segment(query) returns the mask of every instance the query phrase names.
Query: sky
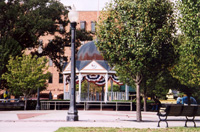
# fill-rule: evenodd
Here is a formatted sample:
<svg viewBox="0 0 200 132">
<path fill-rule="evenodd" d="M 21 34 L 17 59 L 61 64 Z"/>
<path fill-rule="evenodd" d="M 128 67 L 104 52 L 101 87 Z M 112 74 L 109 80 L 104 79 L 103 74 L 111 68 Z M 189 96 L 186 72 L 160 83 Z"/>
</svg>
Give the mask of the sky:
<svg viewBox="0 0 200 132">
<path fill-rule="evenodd" d="M 66 6 L 70 6 L 75 5 L 77 11 L 101 11 L 106 4 L 105 3 L 112 1 L 110 0 L 60 0 L 60 2 L 64 4 Z M 171 0 L 173 2 L 177 0 Z"/>
<path fill-rule="evenodd" d="M 70 6 L 74 5 L 75 6 L 77 11 L 99 11 L 97 10 L 101 11 L 103 8 L 104 6 L 105 8 L 105 3 L 109 2 L 110 1 L 112 0 L 60 0 L 60 2 L 64 4 L 66 6 Z"/>
</svg>

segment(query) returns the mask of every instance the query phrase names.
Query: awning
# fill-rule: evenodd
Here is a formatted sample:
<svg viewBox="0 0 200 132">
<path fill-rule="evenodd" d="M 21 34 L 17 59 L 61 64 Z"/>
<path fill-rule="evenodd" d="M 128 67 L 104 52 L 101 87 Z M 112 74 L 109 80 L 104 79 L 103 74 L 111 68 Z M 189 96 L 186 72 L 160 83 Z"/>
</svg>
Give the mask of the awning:
<svg viewBox="0 0 200 132">
<path fill-rule="evenodd" d="M 131 87 L 133 86 L 128 86 L 129 88 L 129 92 L 136 92 L 135 88 Z M 125 92 L 125 85 L 121 85 L 120 87 L 120 91 Z"/>
</svg>

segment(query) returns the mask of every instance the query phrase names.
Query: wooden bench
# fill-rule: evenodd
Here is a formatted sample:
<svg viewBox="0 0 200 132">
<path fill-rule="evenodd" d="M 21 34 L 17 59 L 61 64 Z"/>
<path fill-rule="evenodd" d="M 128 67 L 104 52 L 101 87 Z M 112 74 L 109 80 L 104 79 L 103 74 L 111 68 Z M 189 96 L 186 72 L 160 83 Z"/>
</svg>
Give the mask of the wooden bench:
<svg viewBox="0 0 200 132">
<path fill-rule="evenodd" d="M 166 122 L 166 126 L 168 127 L 168 122 L 166 121 L 185 121 L 185 127 L 187 127 L 187 122 L 189 122 L 189 121 L 194 123 L 194 127 L 196 127 L 195 118 L 195 116 L 200 116 L 200 106 L 194 105 L 187 106 L 185 105 L 168 105 L 164 111 L 160 111 L 160 109 L 157 114 L 159 118 L 158 125 L 159 128 L 160 126 L 160 122 L 162 121 Z M 187 118 L 183 119 L 167 119 L 168 116 L 184 116 Z"/>
</svg>

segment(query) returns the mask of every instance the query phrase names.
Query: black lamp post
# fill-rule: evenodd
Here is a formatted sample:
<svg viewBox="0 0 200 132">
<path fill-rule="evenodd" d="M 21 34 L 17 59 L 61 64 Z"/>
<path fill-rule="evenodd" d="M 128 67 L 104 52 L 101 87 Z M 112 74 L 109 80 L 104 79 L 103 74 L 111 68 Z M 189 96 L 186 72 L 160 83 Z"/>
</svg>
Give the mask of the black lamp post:
<svg viewBox="0 0 200 132">
<path fill-rule="evenodd" d="M 38 86 L 37 91 L 37 101 L 36 110 L 40 110 L 40 90 Z M 38 59 L 43 51 L 41 44 L 38 49 Z M 39 79 L 40 79 L 40 78 L 39 77 Z"/>
<path fill-rule="evenodd" d="M 71 25 L 71 92 L 70 101 L 70 105 L 67 117 L 67 121 L 78 121 L 78 112 L 76 106 L 76 95 L 75 90 L 76 86 L 75 79 L 76 71 L 75 66 L 76 68 L 75 50 L 75 38 L 76 26 L 79 15 L 77 11 L 76 11 L 74 6 L 73 6 L 71 11 L 70 11 L 68 15 Z"/>
</svg>

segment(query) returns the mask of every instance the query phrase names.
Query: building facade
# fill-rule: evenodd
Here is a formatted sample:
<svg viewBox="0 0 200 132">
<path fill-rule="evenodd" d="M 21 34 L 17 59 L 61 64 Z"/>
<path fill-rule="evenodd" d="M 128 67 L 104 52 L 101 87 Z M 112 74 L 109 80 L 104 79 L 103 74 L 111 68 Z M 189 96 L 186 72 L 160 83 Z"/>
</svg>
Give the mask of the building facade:
<svg viewBox="0 0 200 132">
<path fill-rule="evenodd" d="M 75 5 L 76 8 L 79 13 L 79 19 L 76 28 L 79 29 L 87 31 L 95 32 L 95 26 L 99 16 L 100 12 L 105 4 L 105 2 L 110 1 L 108 0 L 104 0 L 100 2 L 99 0 L 82 0 L 84 1 L 76 0 L 72 0 L 64 1 L 66 0 L 61 0 L 62 3 L 66 6 L 71 6 Z M 48 82 L 48 86 L 46 90 L 40 92 L 40 97 L 44 99 L 50 98 L 49 97 L 50 90 L 53 96 L 53 99 L 63 99 L 64 87 L 64 80 L 62 72 L 63 71 L 59 72 L 59 71 L 51 59 L 49 57 L 49 61 L 48 63 L 49 67 L 48 70 L 51 74 L 52 75 L 49 79 Z M 41 42 L 45 44 L 52 40 L 54 37 L 50 35 L 46 35 L 48 36 L 42 36 L 40 39 Z M 68 56 L 68 61 L 70 61 L 71 51 L 71 47 L 64 47 L 64 51 L 65 51 L 64 55 L 67 56 Z M 68 33 L 70 29 L 70 25 L 69 24 L 66 30 Z M 81 43 L 83 46 L 86 42 L 82 41 Z M 68 86 L 67 89 L 65 90 L 68 90 Z M 30 51 L 26 52 L 29 53 L 29 52 Z M 31 50 L 33 49 L 28 49 Z"/>
<path fill-rule="evenodd" d="M 48 98 L 48 97 L 50 90 L 53 96 L 53 99 L 61 99 L 63 98 L 64 88 L 63 89 L 64 85 L 63 75 L 60 71 L 59 73 L 58 70 L 53 63 L 51 59 L 49 59 L 49 67 L 48 71 L 50 72 L 52 76 L 50 78 L 48 82 L 48 86 L 46 90 L 42 91 L 41 92 L 41 98 Z M 79 18 L 76 29 L 77 28 L 78 29 L 94 32 L 95 32 L 95 26 L 98 19 L 99 13 L 98 11 L 79 11 Z M 71 47 L 65 47 L 64 52 L 65 50 L 65 56 L 68 56 L 69 59 L 71 55 Z M 41 41 L 42 40 L 45 42 L 49 42 L 47 41 L 51 40 L 51 36 L 43 36 L 45 37 L 41 37 Z M 81 42 L 81 44 L 85 44 L 87 42 Z M 69 25 L 67 31 L 68 32 L 70 28 L 69 29 Z M 68 90 L 68 86 L 67 89 L 65 90 Z"/>
</svg>

